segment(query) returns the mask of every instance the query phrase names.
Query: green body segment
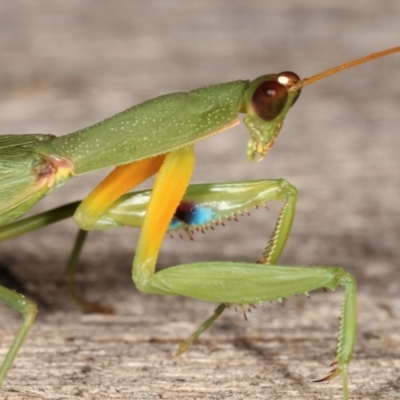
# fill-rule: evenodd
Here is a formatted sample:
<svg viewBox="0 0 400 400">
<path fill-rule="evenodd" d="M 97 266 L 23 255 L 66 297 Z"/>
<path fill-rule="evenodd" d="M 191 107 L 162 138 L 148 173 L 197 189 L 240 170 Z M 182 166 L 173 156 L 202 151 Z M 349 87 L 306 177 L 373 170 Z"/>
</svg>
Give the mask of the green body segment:
<svg viewBox="0 0 400 400">
<path fill-rule="evenodd" d="M 339 269 L 322 267 L 308 267 L 266 266 L 262 264 L 256 264 L 232 262 L 203 262 L 176 266 L 157 272 L 152 279 L 150 293 L 181 295 L 208 301 L 241 304 L 249 304 L 276 300 L 306 293 L 321 287 L 327 287 L 333 290 L 340 284 L 336 277 Z"/>
<path fill-rule="evenodd" d="M 0 225 L 17 218 L 23 215 L 49 191 L 45 181 L 47 175 L 51 174 L 46 158 L 35 152 L 36 147 L 43 145 L 47 146 L 54 137 L 53 135 L 35 134 L 27 135 L 0 135 Z"/>
<path fill-rule="evenodd" d="M 90 127 L 55 139 L 51 143 L 38 147 L 37 152 L 43 154 L 51 154 L 55 156 L 64 158 L 72 162 L 74 175 L 78 175 L 104 168 L 116 166 L 166 153 L 182 147 L 228 128 L 237 123 L 237 119 L 244 92 L 249 82 L 240 80 L 232 82 L 208 87 L 187 92 L 168 94 L 142 103 Z"/>
</svg>

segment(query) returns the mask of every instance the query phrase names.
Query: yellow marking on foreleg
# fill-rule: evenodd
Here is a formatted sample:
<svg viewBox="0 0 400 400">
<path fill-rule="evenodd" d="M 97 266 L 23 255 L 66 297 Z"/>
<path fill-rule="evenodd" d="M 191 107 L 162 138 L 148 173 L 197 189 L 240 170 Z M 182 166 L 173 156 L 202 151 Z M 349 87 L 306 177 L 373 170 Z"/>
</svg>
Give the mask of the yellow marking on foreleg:
<svg viewBox="0 0 400 400">
<path fill-rule="evenodd" d="M 91 225 L 99 219 L 99 218 L 107 209 L 112 204 L 124 194 L 131 189 L 144 181 L 156 173 L 160 168 L 165 158 L 165 154 L 155 157 L 116 167 L 82 202 L 75 213 L 74 217 L 79 226 L 83 229 L 90 229 Z"/>
<path fill-rule="evenodd" d="M 167 155 L 156 179 L 150 200 L 146 210 L 146 216 L 142 228 L 133 265 L 133 278 L 137 286 L 145 284 L 147 279 L 154 275 L 155 265 L 162 241 L 176 209 L 178 206 L 184 194 L 189 183 L 194 168 L 195 158 L 192 146 L 188 146 L 171 152 Z"/>
</svg>

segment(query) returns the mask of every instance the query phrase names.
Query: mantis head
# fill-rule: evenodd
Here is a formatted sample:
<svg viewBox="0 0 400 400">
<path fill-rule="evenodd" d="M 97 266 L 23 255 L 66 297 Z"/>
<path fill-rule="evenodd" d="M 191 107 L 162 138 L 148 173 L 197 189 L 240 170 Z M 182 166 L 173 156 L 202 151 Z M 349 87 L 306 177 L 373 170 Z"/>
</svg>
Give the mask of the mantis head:
<svg viewBox="0 0 400 400">
<path fill-rule="evenodd" d="M 301 80 L 294 72 L 286 71 L 278 74 L 271 74 L 262 76 L 250 82 L 244 94 L 244 102 L 243 111 L 247 114 L 244 121 L 250 133 L 250 138 L 248 142 L 247 155 L 249 161 L 261 160 L 273 145 L 281 129 L 285 117 L 290 108 L 296 101 L 300 94 L 301 87 L 294 91 L 289 90 Z"/>
<path fill-rule="evenodd" d="M 242 104 L 240 111 L 247 114 L 243 121 L 249 130 L 250 134 L 250 138 L 248 142 L 247 155 L 249 161 L 261 161 L 268 151 L 273 145 L 280 131 L 287 113 L 296 101 L 300 94 L 302 88 L 309 84 L 325 78 L 336 73 L 359 65 L 400 51 L 400 45 L 386 50 L 375 53 L 338 66 L 308 78 L 301 80 L 295 73 L 286 71 L 279 74 L 271 74 L 262 76 L 250 82 L 245 91 Z"/>
</svg>

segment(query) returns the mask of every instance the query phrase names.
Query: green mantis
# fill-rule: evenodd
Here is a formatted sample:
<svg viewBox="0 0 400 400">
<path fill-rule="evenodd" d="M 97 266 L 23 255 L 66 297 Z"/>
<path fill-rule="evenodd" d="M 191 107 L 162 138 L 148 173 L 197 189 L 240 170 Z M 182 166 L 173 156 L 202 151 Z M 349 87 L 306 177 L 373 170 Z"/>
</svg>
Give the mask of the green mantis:
<svg viewBox="0 0 400 400">
<path fill-rule="evenodd" d="M 333 290 L 342 285 L 345 290 L 334 370 L 323 381 L 341 375 L 343 382 L 343 398 L 348 400 L 348 368 L 353 353 L 357 321 L 356 286 L 354 278 L 340 267 L 296 267 L 276 265 L 288 239 L 295 212 L 298 191 L 285 180 L 272 180 L 189 186 L 195 162 L 193 147 L 195 142 L 239 124 L 238 113 L 246 114 L 243 121 L 250 133 L 246 154 L 250 161 L 261 160 L 273 145 L 281 129 L 286 115 L 298 98 L 302 88 L 308 84 L 342 70 L 370 60 L 400 51 L 400 46 L 353 61 L 303 81 L 292 72 L 264 75 L 252 81 L 236 81 L 183 93 L 173 93 L 140 104 L 86 129 L 57 138 L 51 135 L 0 135 L 0 240 L 4 240 L 74 214 L 75 221 L 82 230 L 107 229 L 119 225 L 140 227 L 141 231 L 132 268 L 132 279 L 139 290 L 149 293 L 184 296 L 221 303 L 214 314 L 180 349 L 180 353 L 219 316 L 227 304 L 245 305 L 275 300 L 305 293 L 321 287 Z M 251 208 L 272 200 L 284 201 L 273 233 L 258 263 L 206 262 L 174 266 L 156 273 L 156 261 L 164 235 L 169 230 L 203 228 Z M 117 167 L 82 203 L 54 210 L 43 215 L 15 222 L 43 197 L 73 177 L 108 167 Z M 20 312 L 24 320 L 0 368 L 0 383 L 4 379 L 35 318 L 37 307 L 23 296 L 0 286 L 0 300 Z M 157 172 L 157 177 L 152 191 L 124 194 Z M 77 258 L 84 235 L 78 236 L 73 258 Z"/>
</svg>

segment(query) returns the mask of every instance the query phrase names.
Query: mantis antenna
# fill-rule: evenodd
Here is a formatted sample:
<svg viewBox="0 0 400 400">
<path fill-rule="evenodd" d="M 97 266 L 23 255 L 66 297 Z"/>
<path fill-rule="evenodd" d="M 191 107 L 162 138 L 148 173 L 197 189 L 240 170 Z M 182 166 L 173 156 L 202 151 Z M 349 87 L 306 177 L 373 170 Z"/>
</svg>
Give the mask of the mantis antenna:
<svg viewBox="0 0 400 400">
<path fill-rule="evenodd" d="M 339 72 L 356 66 L 370 61 L 375 59 L 384 57 L 393 53 L 400 52 L 400 46 L 398 46 L 371 54 L 346 63 L 327 70 L 323 72 L 307 78 L 301 80 L 290 88 L 290 91 L 295 91 L 300 89 L 305 86 Z"/>
</svg>

